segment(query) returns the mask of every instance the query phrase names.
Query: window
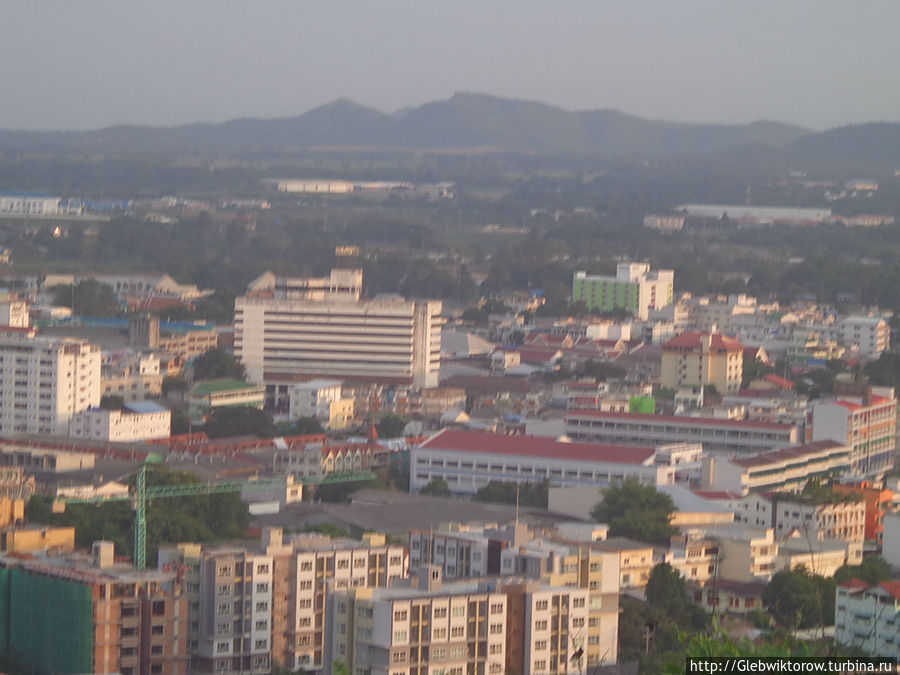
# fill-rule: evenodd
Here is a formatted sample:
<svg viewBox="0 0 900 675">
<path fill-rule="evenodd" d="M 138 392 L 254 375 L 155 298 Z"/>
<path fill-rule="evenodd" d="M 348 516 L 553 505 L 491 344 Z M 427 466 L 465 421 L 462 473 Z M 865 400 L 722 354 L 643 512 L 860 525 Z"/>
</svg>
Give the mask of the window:
<svg viewBox="0 0 900 675">
<path fill-rule="evenodd" d="M 447 610 L 446 606 L 441 608 L 434 608 L 433 614 L 435 618 L 447 618 Z"/>
<path fill-rule="evenodd" d="M 396 610 L 394 613 L 394 621 L 403 621 L 407 620 L 408 616 L 407 610 Z"/>
<path fill-rule="evenodd" d="M 268 621 L 266 620 L 260 620 L 255 622 L 255 630 L 259 631 L 268 629 Z"/>
<path fill-rule="evenodd" d="M 229 566 L 220 566 L 218 569 L 218 575 L 221 576 L 229 576 L 232 574 L 231 567 Z"/>
<path fill-rule="evenodd" d="M 501 634 L 503 631 L 503 623 L 498 623 L 496 624 L 490 624 L 490 634 Z"/>
<path fill-rule="evenodd" d="M 257 565 L 256 574 L 268 574 L 270 570 L 270 567 L 268 563 L 261 563 Z"/>
<path fill-rule="evenodd" d="M 313 563 L 310 561 L 305 561 L 301 563 L 301 571 L 312 571 L 313 567 Z"/>
<path fill-rule="evenodd" d="M 218 642 L 216 646 L 216 652 L 219 653 L 229 652 L 229 642 L 225 641 L 226 642 Z"/>
<path fill-rule="evenodd" d="M 268 602 L 257 602 L 256 605 L 256 611 L 259 612 L 264 612 L 268 611 Z"/>
<path fill-rule="evenodd" d="M 547 640 L 539 640 L 534 642 L 534 649 L 538 651 L 545 650 L 546 650 L 548 644 Z"/>
<path fill-rule="evenodd" d="M 256 640 L 254 644 L 254 648 L 257 650 L 263 650 L 267 649 L 268 644 L 266 639 L 262 639 L 260 640 Z"/>
<path fill-rule="evenodd" d="M 452 627 L 450 632 L 451 638 L 458 638 L 464 636 L 465 630 L 461 625 L 456 627 Z"/>
<path fill-rule="evenodd" d="M 259 593 L 268 593 L 269 591 L 269 584 L 267 583 L 257 583 L 256 586 L 256 592 Z"/>
<path fill-rule="evenodd" d="M 163 654 L 163 646 L 161 645 L 152 645 L 151 648 L 151 655 L 159 655 Z"/>
<path fill-rule="evenodd" d="M 541 620 L 535 622 L 535 630 L 546 630 L 548 626 L 548 624 L 547 620 Z"/>
<path fill-rule="evenodd" d="M 573 608 L 581 608 L 585 607 L 585 598 L 581 597 L 577 598 L 573 598 Z"/>
<path fill-rule="evenodd" d="M 151 630 L 151 634 L 154 635 L 163 635 L 164 633 L 164 626 L 162 625 L 153 625 Z"/>
<path fill-rule="evenodd" d="M 548 609 L 548 601 L 546 600 L 540 600 L 535 603 L 535 609 L 539 611 Z"/>
<path fill-rule="evenodd" d="M 491 614 L 502 613 L 503 609 L 503 604 L 501 603 L 494 603 L 490 605 L 490 612 Z"/>
<path fill-rule="evenodd" d="M 408 636 L 407 631 L 394 631 L 393 638 L 394 642 L 405 642 Z"/>
</svg>

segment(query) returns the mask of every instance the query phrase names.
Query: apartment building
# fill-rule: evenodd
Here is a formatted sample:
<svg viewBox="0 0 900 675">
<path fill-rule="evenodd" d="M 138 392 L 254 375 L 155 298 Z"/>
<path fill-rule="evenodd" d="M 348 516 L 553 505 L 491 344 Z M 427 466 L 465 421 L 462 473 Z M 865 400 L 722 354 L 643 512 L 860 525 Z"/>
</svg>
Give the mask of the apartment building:
<svg viewBox="0 0 900 675">
<path fill-rule="evenodd" d="M 335 430 L 343 429 L 352 421 L 355 409 L 354 400 L 342 397 L 342 382 L 338 380 L 327 380 L 318 379 L 293 385 L 289 386 L 289 404 L 288 415 L 290 419 L 295 420 L 304 417 L 314 418 L 321 422 L 325 428 Z"/>
<path fill-rule="evenodd" d="M 704 489 L 733 492 L 744 496 L 752 491 L 800 491 L 810 479 L 843 474 L 850 470 L 850 448 L 839 441 L 822 440 L 748 456 L 716 457 L 708 456 L 704 458 L 703 473 L 701 481 Z"/>
<path fill-rule="evenodd" d="M 114 673 L 125 675 L 160 673 L 187 674 L 186 607 L 175 571 L 141 571 L 114 561 L 113 545 L 109 542 L 95 542 L 90 556 L 69 553 L 64 555 L 22 554 L 0 556 L 0 589 L 7 620 L 0 623 L 0 643 L 16 654 L 35 672 L 74 673 Z"/>
<path fill-rule="evenodd" d="M 569 486 L 585 484 L 604 486 L 633 477 L 645 484 L 662 485 L 674 483 L 677 470 L 666 447 L 639 447 L 562 442 L 549 438 L 533 436 L 514 436 L 483 432 L 460 431 L 445 429 L 412 448 L 410 456 L 411 475 L 409 491 L 417 491 L 435 479 L 445 480 L 452 492 L 472 494 L 492 481 L 511 482 L 541 482 L 548 479 L 553 485 Z M 689 454 L 699 449 L 686 448 Z"/>
<path fill-rule="evenodd" d="M 777 572 L 776 561 L 779 549 L 774 530 L 770 527 L 762 528 L 745 527 L 732 529 L 717 534 L 720 556 L 718 564 L 718 578 L 736 581 L 770 581 L 772 576 Z"/>
<path fill-rule="evenodd" d="M 100 401 L 100 373 L 101 363 L 99 347 L 85 341 L 66 338 L 60 339 L 39 337 L 32 329 L 1 328 L 0 333 L 0 435 L 19 433 L 68 435 L 70 422 L 75 414 L 92 407 L 98 406 Z"/>
<path fill-rule="evenodd" d="M 847 483 L 835 484 L 832 489 L 837 494 L 853 494 L 861 496 L 865 506 L 865 540 L 876 542 L 881 547 L 883 536 L 885 515 L 893 505 L 894 497 L 894 491 L 883 487 L 879 487 L 868 481 L 856 481 Z"/>
<path fill-rule="evenodd" d="M 425 567 L 417 571 L 416 584 L 406 588 L 352 588 L 330 595 L 331 647 L 327 655 L 329 662 L 341 661 L 349 666 L 350 672 L 377 675 L 426 675 L 442 671 L 448 675 L 466 675 L 470 673 L 507 674 L 507 595 L 499 590 L 497 582 L 462 582 L 444 584 L 439 567 Z M 550 615 L 540 618 L 535 630 L 550 640 Z"/>
<path fill-rule="evenodd" d="M 897 617 L 900 612 L 900 582 L 893 580 L 870 586 L 857 578 L 838 584 L 836 591 L 835 608 L 835 642 L 846 646 L 858 648 L 868 655 L 900 659 L 900 638 Z"/>
<path fill-rule="evenodd" d="M 110 442 L 141 442 L 146 440 L 168 438 L 171 433 L 171 410 L 151 401 L 127 402 L 121 409 L 115 410 L 92 408 L 81 412 L 73 417 L 70 428 L 70 436 L 80 438 Z"/>
<path fill-rule="evenodd" d="M 637 318 L 646 321 L 651 310 L 658 310 L 672 303 L 674 288 L 674 272 L 670 270 L 656 270 L 651 273 L 649 264 L 624 262 L 617 265 L 615 276 L 590 275 L 584 271 L 576 271 L 573 278 L 572 302 L 584 302 L 589 310 L 607 312 L 617 309 L 625 309 Z"/>
<path fill-rule="evenodd" d="M 190 660 L 189 673 L 220 673 L 228 675 L 247 675 L 269 673 L 271 668 L 273 581 L 271 556 L 253 553 L 238 547 L 223 547 L 207 549 L 198 544 L 185 543 L 171 548 L 160 548 L 158 560 L 160 570 L 178 570 L 183 579 L 184 596 L 187 601 L 187 641 Z"/>
<path fill-rule="evenodd" d="M 28 328 L 30 325 L 30 317 L 28 309 L 28 305 L 25 301 L 7 297 L 9 298 L 0 303 L 0 326 L 14 327 L 19 328 Z"/>
<path fill-rule="evenodd" d="M 263 549 L 272 556 L 274 568 L 272 619 L 272 657 L 275 663 L 290 670 L 301 669 L 311 673 L 327 673 L 332 662 L 325 656 L 329 648 L 329 621 L 326 615 L 330 594 L 365 588 L 386 588 L 391 583 L 406 576 L 407 559 L 403 546 L 388 545 L 384 535 L 369 533 L 360 541 L 341 539 L 334 540 L 322 535 L 294 536 L 284 541 L 281 530 L 268 527 L 263 534 Z"/>
<path fill-rule="evenodd" d="M 267 397 L 275 405 L 287 407 L 289 384 L 315 378 L 345 378 L 431 387 L 437 386 L 440 362 L 441 303 L 433 301 L 408 301 L 393 295 L 379 296 L 371 300 L 361 300 L 362 270 L 333 270 L 330 277 L 323 279 L 276 278 L 268 273 L 251 283 L 247 294 L 235 300 L 235 354 L 246 367 L 249 381 L 268 386 Z"/>
<path fill-rule="evenodd" d="M 160 359 L 158 354 L 129 354 L 118 357 L 104 357 L 101 372 L 101 396 L 121 396 L 123 400 L 127 402 L 144 400 L 161 396 L 163 375 L 160 371 Z"/>
<path fill-rule="evenodd" d="M 664 554 L 664 562 L 667 563 L 687 580 L 703 584 L 716 576 L 719 556 L 719 545 L 716 540 L 697 532 L 689 532 L 671 537 L 668 551 Z"/>
<path fill-rule="evenodd" d="M 673 389 L 689 388 L 698 390 L 703 387 L 714 386 L 720 394 L 736 394 L 740 389 L 743 373 L 743 345 L 738 341 L 720 334 L 691 332 L 679 335 L 662 344 L 660 386 Z"/>
<path fill-rule="evenodd" d="M 265 389 L 261 385 L 249 384 L 240 380 L 226 379 L 204 381 L 197 383 L 191 392 L 189 403 L 189 413 L 192 420 L 202 420 L 212 411 L 219 408 L 232 407 L 251 407 L 262 409 L 264 404 L 265 396 Z"/>
<path fill-rule="evenodd" d="M 662 444 L 684 443 L 701 444 L 705 453 L 741 454 L 758 453 L 799 444 L 802 439 L 800 428 L 796 425 L 701 417 L 612 412 L 593 410 L 568 411 L 565 417 L 566 435 L 576 441 L 592 443 L 613 443 L 638 446 L 658 446 Z"/>
<path fill-rule="evenodd" d="M 807 425 L 807 441 L 830 440 L 840 442 L 850 447 L 851 470 L 856 477 L 879 479 L 893 467 L 897 430 L 897 401 L 893 387 L 873 387 L 860 390 L 857 395 L 840 395 L 831 399 L 814 401 L 810 408 Z"/>
<path fill-rule="evenodd" d="M 773 519 L 772 526 L 779 537 L 784 536 L 793 531 L 797 531 L 805 538 L 814 541 L 842 541 L 854 543 L 857 548 L 859 561 L 861 561 L 862 544 L 865 536 L 865 503 L 861 497 L 857 500 L 853 499 L 853 495 L 831 495 L 813 499 L 804 494 L 776 493 L 771 495 Z"/>
</svg>

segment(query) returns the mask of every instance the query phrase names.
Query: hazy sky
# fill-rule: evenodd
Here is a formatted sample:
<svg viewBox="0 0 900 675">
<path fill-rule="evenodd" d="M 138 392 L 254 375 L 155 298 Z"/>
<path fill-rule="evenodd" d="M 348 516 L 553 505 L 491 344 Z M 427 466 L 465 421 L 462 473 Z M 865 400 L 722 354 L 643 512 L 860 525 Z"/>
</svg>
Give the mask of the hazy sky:
<svg viewBox="0 0 900 675">
<path fill-rule="evenodd" d="M 117 123 L 174 124 L 235 118 L 291 116 L 342 96 L 386 111 L 446 98 L 459 90 L 533 99 L 572 109 L 613 107 L 637 115 L 687 121 L 746 122 L 764 117 L 818 128 L 876 120 L 900 121 L 900 2 L 896 0 L 519 0 L 135 0 L 51 0 L 29 1 L 5 0 L 0 7 L 0 128 L 93 128 Z"/>
</svg>

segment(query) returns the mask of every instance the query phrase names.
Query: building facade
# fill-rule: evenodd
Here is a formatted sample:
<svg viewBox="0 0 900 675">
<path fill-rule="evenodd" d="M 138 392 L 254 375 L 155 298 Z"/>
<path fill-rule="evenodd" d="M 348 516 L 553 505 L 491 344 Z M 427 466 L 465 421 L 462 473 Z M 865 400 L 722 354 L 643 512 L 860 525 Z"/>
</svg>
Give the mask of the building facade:
<svg viewBox="0 0 900 675">
<path fill-rule="evenodd" d="M 356 278 L 361 282 L 361 271 L 334 270 L 328 284 L 319 279 L 259 279 L 250 286 L 248 294 L 235 300 L 235 353 L 245 366 L 250 382 L 267 384 L 269 401 L 286 407 L 290 383 L 316 378 L 347 378 L 431 387 L 437 386 L 440 362 L 441 302 L 408 301 L 396 296 L 380 296 L 370 300 L 361 300 Z"/>
<path fill-rule="evenodd" d="M 138 442 L 153 439 L 169 438 L 171 431 L 171 410 L 152 402 L 140 402 L 126 403 L 122 409 L 112 410 L 93 408 L 74 415 L 71 425 L 70 436 L 108 442 Z"/>
<path fill-rule="evenodd" d="M 857 578 L 839 584 L 836 590 L 835 611 L 835 643 L 861 649 L 864 653 L 874 656 L 900 658 L 900 638 L 897 627 L 897 617 L 900 612 L 900 581 L 886 581 L 872 587 Z"/>
<path fill-rule="evenodd" d="M 68 435 L 71 421 L 76 414 L 100 404 L 101 359 L 99 347 L 84 341 L 69 338 L 57 339 L 38 337 L 33 330 L 9 328 L 0 332 L 0 435 L 19 433 Z"/>
<path fill-rule="evenodd" d="M 578 271 L 574 273 L 572 296 L 574 302 L 584 302 L 589 310 L 607 312 L 617 309 L 626 310 L 638 319 L 646 321 L 651 310 L 658 310 L 672 303 L 674 290 L 674 272 L 670 270 L 658 270 L 651 272 L 648 263 L 618 263 L 615 277 L 596 275 L 590 275 L 583 271 Z"/>
<path fill-rule="evenodd" d="M 660 383 L 662 387 L 677 389 L 685 387 L 695 389 L 714 386 L 720 394 L 735 394 L 740 390 L 743 372 L 743 355 L 744 347 L 736 340 L 716 333 L 685 333 L 669 340 L 662 345 L 662 353 Z"/>
</svg>

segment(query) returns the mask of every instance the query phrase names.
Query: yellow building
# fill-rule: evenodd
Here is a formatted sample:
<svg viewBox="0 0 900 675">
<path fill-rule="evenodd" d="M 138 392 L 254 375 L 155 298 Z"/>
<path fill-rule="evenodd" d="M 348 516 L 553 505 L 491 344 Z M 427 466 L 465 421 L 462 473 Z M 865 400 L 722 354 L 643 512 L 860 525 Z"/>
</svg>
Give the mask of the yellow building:
<svg viewBox="0 0 900 675">
<path fill-rule="evenodd" d="M 73 551 L 75 544 L 75 527 L 23 526 L 0 531 L 0 553 L 33 553 L 51 550 Z"/>
<path fill-rule="evenodd" d="M 6 528 L 24 521 L 24 499 L 19 499 L 7 497 L 0 497 L 0 528 Z"/>
<path fill-rule="evenodd" d="M 734 394 L 739 391 L 743 372 L 743 346 L 737 340 L 715 333 L 685 333 L 674 338 L 662 345 L 662 351 L 660 383 L 662 387 L 674 389 L 685 388 L 696 388 L 714 386 L 722 394 Z"/>
</svg>

